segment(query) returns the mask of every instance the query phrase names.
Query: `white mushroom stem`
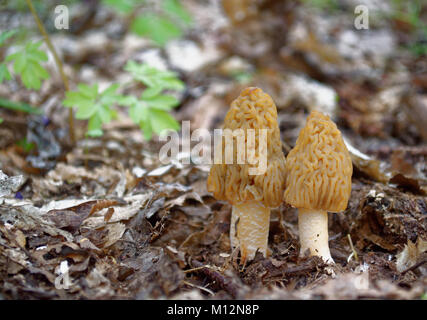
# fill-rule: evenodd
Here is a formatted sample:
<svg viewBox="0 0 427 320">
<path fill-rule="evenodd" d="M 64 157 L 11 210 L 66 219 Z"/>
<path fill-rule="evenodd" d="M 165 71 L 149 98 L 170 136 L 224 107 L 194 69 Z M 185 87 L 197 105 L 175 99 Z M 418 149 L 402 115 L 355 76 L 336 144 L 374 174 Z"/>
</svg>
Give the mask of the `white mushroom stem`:
<svg viewBox="0 0 427 320">
<path fill-rule="evenodd" d="M 301 248 L 300 251 L 300 255 L 304 255 L 307 249 L 309 250 L 311 255 L 316 256 L 320 256 L 326 263 L 334 263 L 330 253 L 328 242 L 328 216 L 327 211 L 310 209 L 300 209 L 298 211 L 298 221 L 300 241 Z"/>
<path fill-rule="evenodd" d="M 254 258 L 257 251 L 261 252 L 266 258 L 267 254 L 268 240 L 270 217 L 270 208 L 263 205 L 263 203 L 256 201 L 249 201 L 234 205 L 233 204 L 230 231 L 230 238 L 232 248 L 240 247 L 241 257 L 241 261 L 242 265 L 247 260 L 251 260 Z"/>
</svg>

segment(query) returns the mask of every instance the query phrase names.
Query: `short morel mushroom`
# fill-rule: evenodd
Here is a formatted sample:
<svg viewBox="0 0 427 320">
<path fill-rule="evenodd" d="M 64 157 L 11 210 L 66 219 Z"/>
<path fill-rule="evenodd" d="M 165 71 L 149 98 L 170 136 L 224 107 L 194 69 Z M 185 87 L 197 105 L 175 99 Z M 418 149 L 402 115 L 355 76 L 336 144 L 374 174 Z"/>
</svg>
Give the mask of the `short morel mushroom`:
<svg viewBox="0 0 427 320">
<path fill-rule="evenodd" d="M 328 217 L 327 212 L 339 212 L 346 209 L 351 190 L 352 162 L 348 151 L 344 143 L 340 132 L 335 124 L 328 117 L 317 111 L 313 111 L 307 119 L 306 126 L 301 130 L 295 146 L 289 153 L 286 160 L 286 190 L 284 194 L 285 201 L 298 209 L 298 221 L 301 250 L 299 254 L 303 255 L 307 249 L 311 255 L 321 256 L 327 263 L 333 263 L 328 244 Z"/>
<path fill-rule="evenodd" d="M 243 90 L 238 98 L 232 102 L 231 106 L 225 118 L 223 130 L 230 129 L 233 133 L 239 130 L 244 134 L 243 139 L 246 150 L 246 162 L 238 163 L 237 146 L 239 146 L 238 136 L 232 136 L 233 154 L 233 162 L 228 164 L 224 161 L 212 165 L 207 183 L 208 190 L 213 193 L 214 197 L 219 200 L 225 200 L 232 204 L 232 213 L 230 231 L 231 248 L 239 247 L 241 255 L 241 264 L 253 259 L 257 251 L 266 256 L 267 250 L 270 216 L 270 208 L 278 207 L 282 203 L 285 181 L 285 158 L 281 148 L 280 133 L 277 121 L 277 109 L 271 97 L 258 88 L 251 87 Z M 264 156 L 265 170 L 261 170 L 256 174 L 251 174 L 252 170 L 259 165 Z M 227 148 L 227 141 L 223 135 L 221 147 L 224 155 Z M 255 130 L 254 139 L 249 138 L 249 129 Z M 264 129 L 266 141 L 261 141 L 261 129 Z M 254 152 L 252 157 L 255 161 L 250 160 L 250 148 Z"/>
</svg>

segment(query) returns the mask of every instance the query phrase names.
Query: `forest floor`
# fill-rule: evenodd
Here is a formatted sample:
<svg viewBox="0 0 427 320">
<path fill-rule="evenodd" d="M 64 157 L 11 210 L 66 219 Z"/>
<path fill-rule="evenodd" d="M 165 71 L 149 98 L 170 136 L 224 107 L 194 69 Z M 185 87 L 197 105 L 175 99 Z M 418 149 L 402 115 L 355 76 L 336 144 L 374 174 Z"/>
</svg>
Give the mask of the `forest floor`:
<svg viewBox="0 0 427 320">
<path fill-rule="evenodd" d="M 0 83 L 0 96 L 15 101 L 25 102 L 41 109 L 44 116 L 28 115 L 0 109 L 0 115 L 4 120 L 0 127 L 0 299 L 391 299 L 427 299 L 427 59 L 406 49 L 418 37 L 406 22 L 372 15 L 369 30 L 356 30 L 354 26 L 354 7 L 358 1 L 344 1 L 333 13 L 307 7 L 296 1 L 262 1 L 254 12 L 243 6 L 244 18 L 233 16 L 239 1 L 228 1 L 224 11 L 216 1 L 184 1 L 194 18 L 194 25 L 185 37 L 168 43 L 164 48 L 155 47 L 150 41 L 127 32 L 125 18 L 99 5 L 86 19 L 76 14 L 71 31 L 52 32 L 51 39 L 64 62 L 66 73 L 73 88 L 78 82 L 109 84 L 128 81 L 122 67 L 130 59 L 178 72 L 186 87 L 173 114 L 178 121 L 189 120 L 192 128 L 212 129 L 220 127 L 230 104 L 246 86 L 258 86 L 271 95 L 276 104 L 285 156 L 293 146 L 308 113 L 314 108 L 326 113 L 334 119 L 349 144 L 354 166 L 351 197 L 346 211 L 329 215 L 330 249 L 336 265 L 328 266 L 316 257 L 300 257 L 296 209 L 284 204 L 272 210 L 269 239 L 270 256 L 266 258 L 259 254 L 244 266 L 240 265 L 238 253 L 231 251 L 229 236 L 231 205 L 214 198 L 205 188 L 209 166 L 183 162 L 191 156 L 182 149 L 172 164 L 161 164 L 158 154 L 163 143 L 156 138 L 148 142 L 125 113 L 104 127 L 104 136 L 97 138 L 84 138 L 85 121 L 76 121 L 77 144 L 72 145 L 69 138 L 67 119 L 68 110 L 61 105 L 64 95 L 60 78 L 51 58 L 47 64 L 51 76 L 38 92 L 26 90 L 16 80 Z M 32 23 L 30 14 L 0 12 L 0 26 Z M 17 142 L 25 139 L 37 146 L 30 150 Z"/>
</svg>

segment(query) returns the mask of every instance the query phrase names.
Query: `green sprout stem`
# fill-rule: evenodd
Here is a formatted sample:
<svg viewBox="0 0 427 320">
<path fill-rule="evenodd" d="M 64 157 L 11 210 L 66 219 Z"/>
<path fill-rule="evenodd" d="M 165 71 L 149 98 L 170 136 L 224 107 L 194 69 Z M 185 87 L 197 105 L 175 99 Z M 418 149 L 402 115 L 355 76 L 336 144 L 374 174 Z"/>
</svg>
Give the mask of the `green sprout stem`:
<svg viewBox="0 0 427 320">
<path fill-rule="evenodd" d="M 66 91 L 70 91 L 68 79 L 65 74 L 62 62 L 57 53 L 53 45 L 47 32 L 39 18 L 37 13 L 33 5 L 31 0 L 26 0 L 28 6 L 34 18 L 40 32 L 43 36 L 46 44 L 53 56 L 59 72 L 65 89 Z M 73 113 L 72 109 L 70 107 L 68 122 L 69 122 L 70 134 L 71 144 L 75 144 L 74 124 Z"/>
</svg>

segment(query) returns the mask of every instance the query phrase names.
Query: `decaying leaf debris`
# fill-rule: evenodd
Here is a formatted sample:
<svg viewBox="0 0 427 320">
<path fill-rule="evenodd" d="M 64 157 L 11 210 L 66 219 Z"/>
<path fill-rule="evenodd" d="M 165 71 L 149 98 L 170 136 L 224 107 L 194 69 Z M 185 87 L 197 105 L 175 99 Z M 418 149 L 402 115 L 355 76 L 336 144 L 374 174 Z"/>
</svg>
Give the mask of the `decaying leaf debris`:
<svg viewBox="0 0 427 320">
<path fill-rule="evenodd" d="M 82 139 L 72 147 L 66 131 L 66 113 L 60 105 L 62 98 L 55 78 L 49 79 L 36 95 L 20 88 L 17 81 L 0 83 L 0 95 L 12 100 L 24 101 L 39 107 L 50 121 L 47 125 L 42 117 L 0 110 L 3 121 L 0 128 L 0 299 L 399 299 L 425 299 L 427 290 L 427 150 L 424 118 L 427 108 L 426 57 L 418 58 L 399 48 L 408 38 L 404 25 L 395 20 L 378 22 L 369 32 L 357 32 L 353 26 L 353 1 L 344 1 L 335 16 L 319 14 L 318 10 L 306 7 L 299 1 L 249 1 L 223 1 L 225 8 L 217 1 L 188 1 L 184 3 L 196 18 L 194 30 L 183 39 L 174 40 L 161 50 L 149 42 L 123 30 L 123 17 L 101 7 L 84 23 L 87 29 L 53 34 L 52 39 L 64 60 L 72 85 L 82 81 L 110 83 L 126 80 L 122 67 L 131 59 L 168 66 L 179 73 L 187 87 L 174 114 L 178 120 L 191 120 L 191 129 L 204 128 L 211 130 L 220 126 L 230 104 L 244 87 L 256 86 L 269 93 L 276 103 L 283 151 L 285 155 L 291 150 L 308 114 L 314 109 L 328 114 L 337 124 L 350 148 L 353 165 L 352 190 L 347 210 L 329 216 L 329 246 L 336 265 L 328 266 L 318 257 L 300 257 L 296 210 L 285 203 L 271 211 L 268 258 L 258 253 L 253 260 L 241 266 L 238 253 L 232 250 L 229 237 L 231 205 L 215 199 L 205 188 L 210 166 L 181 162 L 189 156 L 182 150 L 171 164 L 159 162 L 160 140 L 145 141 L 139 128 L 130 121 L 114 121 L 104 127 L 104 136 L 97 138 L 83 138 L 85 129 L 77 123 L 77 133 Z M 25 137 L 39 146 L 27 152 L 15 142 Z M 12 14 L 1 21 L 20 18 Z M 46 67 L 54 74 L 54 64 Z M 414 109 L 422 115 L 414 118 Z M 0 12 L 0 18 L 10 13 Z"/>
</svg>

